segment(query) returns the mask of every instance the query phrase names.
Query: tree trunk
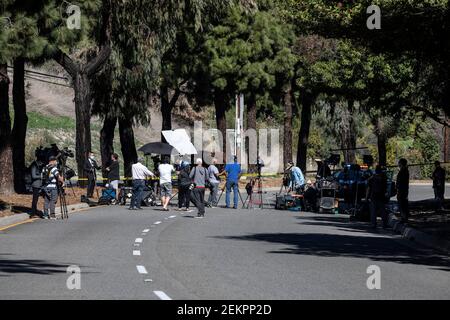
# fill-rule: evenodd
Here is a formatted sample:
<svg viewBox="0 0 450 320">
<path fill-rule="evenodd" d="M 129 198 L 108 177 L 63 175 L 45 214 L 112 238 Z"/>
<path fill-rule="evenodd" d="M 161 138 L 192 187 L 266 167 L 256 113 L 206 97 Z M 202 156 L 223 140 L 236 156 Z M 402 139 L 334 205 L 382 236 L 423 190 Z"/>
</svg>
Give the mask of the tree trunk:
<svg viewBox="0 0 450 320">
<path fill-rule="evenodd" d="M 54 59 L 58 63 L 67 71 L 72 78 L 74 87 L 75 97 L 76 134 L 76 157 L 78 174 L 79 178 L 85 178 L 85 174 L 83 168 L 84 162 L 87 157 L 87 151 L 91 151 L 91 132 L 90 127 L 91 109 L 90 78 L 99 71 L 109 57 L 111 50 L 109 46 L 103 46 L 96 57 L 85 64 L 78 64 L 62 51 L 58 50 L 55 55 Z M 85 179 L 80 180 L 84 182 Z"/>
<path fill-rule="evenodd" d="M 283 137 L 283 160 L 285 164 L 289 161 L 293 159 L 292 148 L 293 148 L 292 137 L 292 119 L 293 115 L 292 96 L 292 88 L 290 84 L 283 93 L 284 103 L 284 114 Z"/>
<path fill-rule="evenodd" d="M 163 85 L 160 88 L 161 99 L 161 103 L 162 125 L 162 130 L 171 130 L 172 128 L 172 121 L 171 116 L 172 112 L 172 108 L 171 104 L 169 100 L 169 91 L 167 86 Z M 161 134 L 161 142 L 163 142 L 167 143 L 167 142 L 162 133 Z"/>
<path fill-rule="evenodd" d="M 105 169 L 109 164 L 111 160 L 111 156 L 114 151 L 113 143 L 114 139 L 114 133 L 117 121 L 117 118 L 111 118 L 105 117 L 103 122 L 103 126 L 100 133 L 100 146 L 102 166 L 102 170 L 103 178 L 107 178 L 107 172 Z"/>
<path fill-rule="evenodd" d="M 12 156 L 12 150 L 10 142 L 11 136 L 11 120 L 9 110 L 9 78 L 7 72 L 7 64 L 0 64 L 0 194 L 9 195 L 14 192 L 14 182 Z"/>
<path fill-rule="evenodd" d="M 297 158 L 297 164 L 302 171 L 305 172 L 307 168 L 307 152 L 309 141 L 310 128 L 312 116 L 312 106 L 314 101 L 313 97 L 306 93 L 301 96 L 301 103 L 302 107 L 301 114 L 301 123 L 299 131 L 298 139 Z"/>
<path fill-rule="evenodd" d="M 380 164 L 382 166 L 386 166 L 387 164 L 387 140 L 385 135 L 381 133 L 377 135 L 378 155 L 378 164 Z"/>
<path fill-rule="evenodd" d="M 354 101 L 350 99 L 347 103 L 347 108 L 344 108 L 342 117 L 341 122 L 341 146 L 343 150 L 344 157 L 344 161 L 348 163 L 356 163 L 356 130 L 355 123 L 353 118 L 354 114 L 353 115 L 354 109 Z"/>
<path fill-rule="evenodd" d="M 27 116 L 25 96 L 24 69 L 25 62 L 23 58 L 17 58 L 14 62 L 13 91 L 14 121 L 14 125 L 12 131 L 12 148 L 13 160 L 14 182 L 14 188 L 17 193 L 26 193 L 25 178 L 25 171 L 26 167 L 25 162 L 25 144 L 28 118 Z"/>
<path fill-rule="evenodd" d="M 449 126 L 445 126 L 444 129 L 444 151 L 443 149 L 444 155 L 444 162 L 449 162 L 450 160 L 450 128 Z M 448 118 L 446 118 L 446 121 L 448 121 Z"/>
<path fill-rule="evenodd" d="M 216 93 L 214 97 L 215 112 L 216 118 L 216 124 L 218 129 L 221 134 L 223 139 L 222 143 L 223 159 L 223 164 L 227 162 L 226 156 L 227 152 L 227 138 L 226 133 L 227 129 L 226 118 L 226 103 L 227 103 L 225 94 L 220 93 Z"/>
<path fill-rule="evenodd" d="M 78 72 L 76 73 L 73 84 L 75 93 L 75 103 L 76 125 L 76 157 L 78 174 L 79 178 L 85 178 L 85 174 L 83 168 L 84 163 L 87 158 L 87 154 L 91 149 L 91 131 L 90 126 L 91 110 L 90 87 L 89 79 L 87 73 L 83 72 Z"/>
<path fill-rule="evenodd" d="M 119 130 L 121 146 L 124 164 L 124 176 L 127 178 L 131 178 L 132 174 L 131 170 L 131 166 L 137 161 L 137 155 L 132 124 L 131 119 L 119 119 Z"/>
</svg>

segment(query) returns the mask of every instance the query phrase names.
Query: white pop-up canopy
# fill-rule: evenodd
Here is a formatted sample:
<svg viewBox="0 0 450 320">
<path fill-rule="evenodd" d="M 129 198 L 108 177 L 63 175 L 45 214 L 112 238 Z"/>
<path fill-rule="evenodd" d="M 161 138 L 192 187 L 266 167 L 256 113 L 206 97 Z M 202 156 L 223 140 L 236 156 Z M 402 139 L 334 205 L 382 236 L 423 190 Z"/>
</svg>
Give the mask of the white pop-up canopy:
<svg viewBox="0 0 450 320">
<path fill-rule="evenodd" d="M 197 150 L 191 142 L 191 140 L 185 129 L 178 129 L 172 130 L 161 131 L 168 144 L 172 145 L 181 155 L 197 154 Z"/>
</svg>

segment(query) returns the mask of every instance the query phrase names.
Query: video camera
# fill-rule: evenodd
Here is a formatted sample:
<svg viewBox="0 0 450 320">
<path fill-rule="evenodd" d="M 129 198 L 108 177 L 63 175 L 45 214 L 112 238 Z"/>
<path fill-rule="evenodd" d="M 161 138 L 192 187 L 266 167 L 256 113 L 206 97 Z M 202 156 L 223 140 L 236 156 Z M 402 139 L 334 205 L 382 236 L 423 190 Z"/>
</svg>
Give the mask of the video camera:
<svg viewBox="0 0 450 320">
<path fill-rule="evenodd" d="M 52 143 L 50 147 L 48 147 L 44 148 L 43 146 L 39 146 L 35 151 L 35 155 L 37 159 L 46 164 L 48 163 L 50 157 L 53 156 L 57 158 L 58 160 L 58 165 L 62 165 L 63 163 L 64 165 L 67 160 L 67 158 L 73 158 L 74 156 L 74 152 L 66 147 L 62 148 L 64 149 L 59 149 L 57 145 Z"/>
<path fill-rule="evenodd" d="M 67 147 L 60 149 L 58 148 L 57 144 L 51 144 L 51 146 L 44 148 L 43 146 L 39 146 L 35 151 L 35 155 L 37 160 L 45 164 L 49 163 L 49 158 L 52 156 L 56 157 L 58 162 L 57 166 L 63 173 L 65 179 L 69 180 L 76 175 L 74 170 L 66 166 L 66 162 L 68 158 L 74 158 L 74 152 Z"/>
</svg>

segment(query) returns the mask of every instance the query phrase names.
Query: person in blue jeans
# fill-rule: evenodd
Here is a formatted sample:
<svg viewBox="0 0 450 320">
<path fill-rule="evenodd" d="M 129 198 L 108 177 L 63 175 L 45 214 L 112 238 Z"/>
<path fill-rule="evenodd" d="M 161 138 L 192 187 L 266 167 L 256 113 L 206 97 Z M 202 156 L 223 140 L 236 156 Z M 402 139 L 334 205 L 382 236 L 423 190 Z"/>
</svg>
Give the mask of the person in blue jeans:
<svg viewBox="0 0 450 320">
<path fill-rule="evenodd" d="M 238 205 L 238 198 L 239 194 L 238 185 L 239 177 L 241 172 L 241 168 L 240 164 L 238 164 L 237 158 L 238 157 L 234 156 L 233 163 L 226 164 L 225 169 L 226 175 L 227 173 L 226 188 L 226 208 L 230 208 L 230 194 L 232 189 L 233 189 L 234 199 L 234 208 L 237 209 Z"/>
</svg>

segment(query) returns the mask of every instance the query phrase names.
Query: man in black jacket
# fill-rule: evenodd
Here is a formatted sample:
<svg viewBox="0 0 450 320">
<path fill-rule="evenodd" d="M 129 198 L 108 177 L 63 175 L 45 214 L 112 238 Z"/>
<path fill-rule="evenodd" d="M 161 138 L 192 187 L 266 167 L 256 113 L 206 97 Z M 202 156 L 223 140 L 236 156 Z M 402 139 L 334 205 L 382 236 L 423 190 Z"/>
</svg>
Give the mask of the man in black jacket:
<svg viewBox="0 0 450 320">
<path fill-rule="evenodd" d="M 42 172 L 44 165 L 39 159 L 35 159 L 37 160 L 33 161 L 30 167 L 31 171 L 32 187 L 33 192 L 31 217 L 38 216 L 37 209 L 37 205 L 42 185 Z"/>
<path fill-rule="evenodd" d="M 116 201 L 118 198 L 119 190 L 119 179 L 120 181 L 119 167 L 118 154 L 114 152 L 111 156 L 111 161 L 110 166 L 106 168 L 108 180 L 109 183 L 115 191 L 116 197 Z"/>
<path fill-rule="evenodd" d="M 446 172 L 444 168 L 442 168 L 439 161 L 435 161 L 435 169 L 432 175 L 434 193 L 437 206 L 436 205 L 436 210 L 438 211 L 442 209 L 445 191 L 445 184 Z"/>
<path fill-rule="evenodd" d="M 96 170 L 97 170 L 101 169 L 101 165 L 100 167 L 95 160 L 95 157 L 93 152 L 89 152 L 88 154 L 88 158 L 86 160 L 84 164 L 84 168 L 85 174 L 88 180 L 87 197 L 88 198 L 92 198 L 93 196 L 94 189 L 96 184 Z"/>
<path fill-rule="evenodd" d="M 368 180 L 368 187 L 366 197 L 366 199 L 370 199 L 371 225 L 373 229 L 377 229 L 377 216 L 380 215 L 382 219 L 383 224 L 383 228 L 388 228 L 388 221 L 386 212 L 385 208 L 386 202 L 387 182 L 387 178 L 381 166 L 377 165 L 375 170 L 375 174 L 371 176 Z"/>
<path fill-rule="evenodd" d="M 190 211 L 189 209 L 191 193 L 190 187 L 192 180 L 189 175 L 190 173 L 190 166 L 188 162 L 182 161 L 180 165 L 178 180 L 178 211 Z"/>
<path fill-rule="evenodd" d="M 397 199 L 402 222 L 407 222 L 409 215 L 409 203 L 408 199 L 409 189 L 409 173 L 407 159 L 401 158 L 398 163 L 400 170 L 398 174 L 396 183 L 397 187 Z"/>
</svg>

